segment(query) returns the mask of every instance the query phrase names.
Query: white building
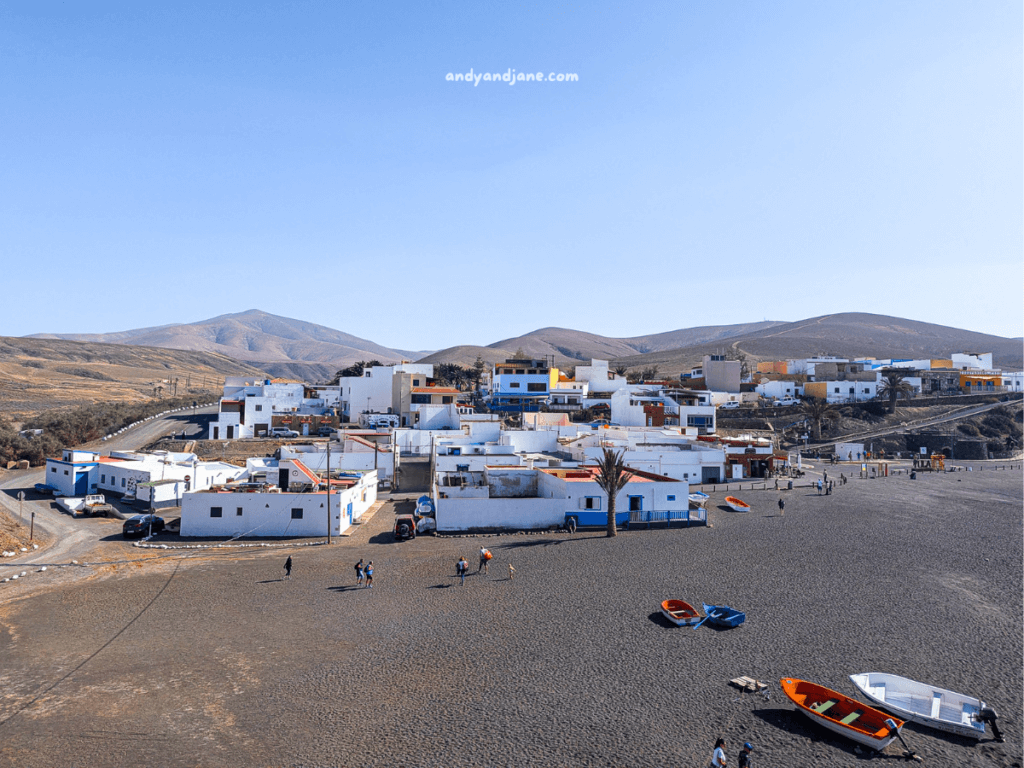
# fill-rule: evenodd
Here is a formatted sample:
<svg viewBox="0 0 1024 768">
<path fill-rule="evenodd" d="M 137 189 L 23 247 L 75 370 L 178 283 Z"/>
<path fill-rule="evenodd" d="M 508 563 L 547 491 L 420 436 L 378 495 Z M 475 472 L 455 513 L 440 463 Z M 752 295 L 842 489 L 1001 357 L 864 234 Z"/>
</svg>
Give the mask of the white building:
<svg viewBox="0 0 1024 768">
<path fill-rule="evenodd" d="M 606 448 L 622 454 L 625 464 L 631 468 L 684 480 L 692 484 L 720 482 L 726 478 L 726 463 L 725 450 L 721 445 L 692 440 L 671 429 L 633 430 L 612 427 L 594 434 L 581 436 L 564 447 L 575 461 L 585 464 L 592 464 L 600 460 Z"/>
<path fill-rule="evenodd" d="M 283 462 L 278 471 L 297 472 L 300 478 L 309 481 L 296 485 L 302 491 L 292 492 L 253 483 L 219 486 L 210 490 L 186 493 L 182 499 L 181 535 L 187 537 L 241 538 L 248 537 L 318 537 L 327 535 L 329 519 L 331 535 L 339 535 L 376 502 L 377 481 L 376 472 L 350 473 L 332 480 L 329 494 L 323 481 L 315 483 L 294 463 Z"/>
<path fill-rule="evenodd" d="M 580 525 L 605 525 L 607 518 L 607 497 L 595 481 L 600 471 L 593 467 L 533 469 L 524 467 L 488 467 L 480 472 L 466 472 L 458 484 L 435 484 L 434 499 L 438 531 L 546 529 L 564 524 L 567 518 L 574 517 Z M 619 524 L 677 521 L 687 524 L 705 522 L 702 510 L 689 510 L 689 483 L 638 471 L 616 498 L 616 519 Z"/>
<path fill-rule="evenodd" d="M 1024 391 L 1024 372 L 1002 372 L 1002 385 L 1006 391 L 1019 392 Z"/>
<path fill-rule="evenodd" d="M 253 380 L 230 376 L 225 382 L 224 393 L 220 401 L 218 418 L 210 424 L 208 437 L 212 440 L 253 438 L 269 434 L 275 414 L 321 414 L 329 407 L 323 398 L 305 398 L 306 386 L 300 382 L 276 382 L 269 380 Z"/>
<path fill-rule="evenodd" d="M 873 399 L 877 396 L 878 381 L 864 381 L 844 380 L 842 381 L 832 381 L 820 382 L 826 386 L 827 402 L 836 403 L 859 402 Z M 907 382 L 913 385 L 914 379 L 907 378 Z M 917 387 L 920 388 L 920 379 L 917 379 Z"/>
<path fill-rule="evenodd" d="M 971 353 L 953 353 L 951 357 L 954 369 L 965 370 L 971 370 L 975 369 L 988 371 L 993 369 L 993 358 L 992 353 L 977 354 Z"/>
<path fill-rule="evenodd" d="M 767 398 L 779 400 L 799 397 L 802 393 L 802 387 L 799 383 L 791 381 L 773 380 L 764 380 L 754 389 L 757 393 Z"/>
<path fill-rule="evenodd" d="M 425 387 L 428 381 L 433 375 L 433 366 L 428 364 L 403 363 L 391 366 L 376 366 L 364 369 L 361 377 L 342 377 L 339 381 L 342 415 L 349 421 L 354 421 L 360 413 L 393 413 L 394 378 L 396 373 L 413 374 L 412 387 Z"/>
<path fill-rule="evenodd" d="M 339 431 L 340 441 L 330 443 L 330 470 L 335 471 L 376 471 L 382 484 L 389 485 L 394 481 L 396 466 L 396 454 L 389 438 L 381 442 L 355 434 Z M 298 459 L 308 468 L 318 473 L 327 472 L 327 443 L 315 443 L 304 445 L 286 445 L 281 447 L 278 454 L 281 460 Z"/>
</svg>

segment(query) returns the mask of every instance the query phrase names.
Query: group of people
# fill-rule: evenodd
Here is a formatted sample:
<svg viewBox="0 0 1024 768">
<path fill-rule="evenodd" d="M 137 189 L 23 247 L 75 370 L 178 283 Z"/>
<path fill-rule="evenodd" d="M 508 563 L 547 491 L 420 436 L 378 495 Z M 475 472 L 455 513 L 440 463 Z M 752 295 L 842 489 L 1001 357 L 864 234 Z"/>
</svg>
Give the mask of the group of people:
<svg viewBox="0 0 1024 768">
<path fill-rule="evenodd" d="M 715 743 L 711 764 L 711 768 L 725 768 L 727 765 L 727 759 L 725 755 L 726 741 L 724 738 L 718 738 Z M 738 768 L 751 768 L 752 764 L 750 756 L 754 746 L 749 742 L 745 742 L 742 749 L 739 754 L 738 763 Z"/>
<path fill-rule="evenodd" d="M 481 572 L 488 574 L 488 567 L 489 561 L 493 558 L 493 554 L 486 548 L 479 549 L 479 562 L 477 574 Z M 456 574 L 460 579 L 461 584 L 464 586 L 469 567 L 469 563 L 463 555 L 458 561 L 456 565 Z M 510 565 L 510 573 L 512 572 Z"/>
<path fill-rule="evenodd" d="M 373 562 L 369 561 L 365 565 L 363 559 L 360 559 L 355 566 L 357 586 L 363 585 L 367 588 L 372 588 L 373 584 Z"/>
</svg>

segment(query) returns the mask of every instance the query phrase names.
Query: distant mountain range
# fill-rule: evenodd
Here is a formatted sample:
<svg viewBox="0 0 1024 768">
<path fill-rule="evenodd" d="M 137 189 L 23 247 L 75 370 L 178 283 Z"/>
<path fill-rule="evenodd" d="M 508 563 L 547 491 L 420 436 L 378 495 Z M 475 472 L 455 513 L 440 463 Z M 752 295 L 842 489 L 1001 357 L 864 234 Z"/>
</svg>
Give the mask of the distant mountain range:
<svg viewBox="0 0 1024 768">
<path fill-rule="evenodd" d="M 178 324 L 106 334 L 36 334 L 33 338 L 154 347 L 216 353 L 261 369 L 272 375 L 324 382 L 340 368 L 357 361 L 375 359 L 388 364 L 412 359 L 430 363 L 451 362 L 469 366 L 479 357 L 490 364 L 521 352 L 534 358 L 549 357 L 563 369 L 598 357 L 631 367 L 657 366 L 662 375 L 675 375 L 700 362 L 704 354 L 744 355 L 751 361 L 803 357 L 821 353 L 852 357 L 944 358 L 955 352 L 993 352 L 995 366 L 1019 370 L 1024 366 L 1024 341 L 910 320 L 863 313 L 832 314 L 795 322 L 767 321 L 734 325 L 697 327 L 635 337 L 611 338 L 572 329 L 544 328 L 483 347 L 458 345 L 425 356 L 423 352 L 394 349 L 316 324 L 251 310 L 190 324 Z"/>
<path fill-rule="evenodd" d="M 194 323 L 169 325 L 103 334 L 35 334 L 29 338 L 46 338 L 99 343 L 122 344 L 196 351 L 211 352 L 256 365 L 274 376 L 291 377 L 314 381 L 332 377 L 339 367 L 361 360 L 378 360 L 383 363 L 393 363 L 420 358 L 425 353 L 392 349 L 358 337 L 317 324 L 277 316 L 255 309 L 239 313 L 229 314 Z"/>
</svg>

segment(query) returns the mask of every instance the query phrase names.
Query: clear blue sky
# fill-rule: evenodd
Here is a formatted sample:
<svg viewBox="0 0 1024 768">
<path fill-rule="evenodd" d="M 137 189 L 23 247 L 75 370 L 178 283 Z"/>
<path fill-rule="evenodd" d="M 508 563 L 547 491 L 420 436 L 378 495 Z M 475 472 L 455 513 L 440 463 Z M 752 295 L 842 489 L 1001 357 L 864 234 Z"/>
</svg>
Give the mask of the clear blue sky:
<svg viewBox="0 0 1024 768">
<path fill-rule="evenodd" d="M 3 286 L 0 335 L 111 331 L 197 320 L 252 308 L 326 325 L 397 348 L 436 349 L 460 343 L 485 344 L 551 324 L 619 337 L 700 325 L 797 319 L 838 311 L 878 312 L 1007 336 L 1021 336 L 1024 313 L 1024 125 L 1021 2 L 852 2 L 410 3 L 6 3 L 0 10 L 0 282 Z M 579 82 L 466 85 L 444 77 L 469 71 L 577 73 Z"/>
</svg>

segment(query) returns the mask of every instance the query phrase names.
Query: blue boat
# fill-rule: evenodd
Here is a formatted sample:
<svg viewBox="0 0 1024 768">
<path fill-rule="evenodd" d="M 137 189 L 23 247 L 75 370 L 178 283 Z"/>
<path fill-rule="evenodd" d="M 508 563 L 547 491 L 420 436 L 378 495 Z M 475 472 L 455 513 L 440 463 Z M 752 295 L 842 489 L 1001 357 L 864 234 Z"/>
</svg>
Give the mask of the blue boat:
<svg viewBox="0 0 1024 768">
<path fill-rule="evenodd" d="M 745 613 L 731 608 L 728 606 L 719 606 L 703 604 L 703 608 L 708 622 L 716 626 L 723 627 L 737 627 L 745 621 Z"/>
</svg>

